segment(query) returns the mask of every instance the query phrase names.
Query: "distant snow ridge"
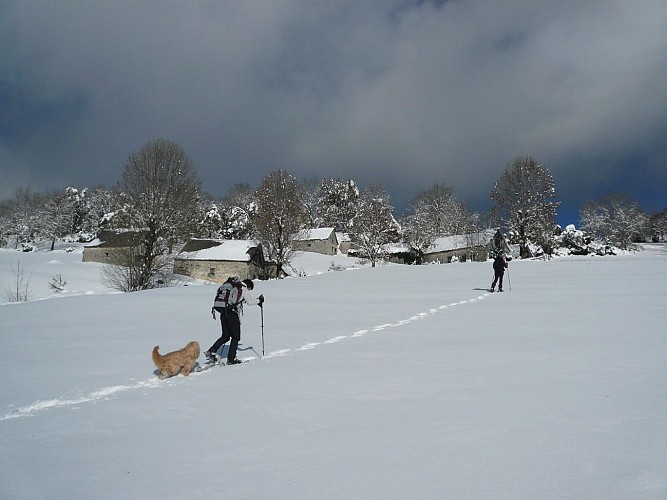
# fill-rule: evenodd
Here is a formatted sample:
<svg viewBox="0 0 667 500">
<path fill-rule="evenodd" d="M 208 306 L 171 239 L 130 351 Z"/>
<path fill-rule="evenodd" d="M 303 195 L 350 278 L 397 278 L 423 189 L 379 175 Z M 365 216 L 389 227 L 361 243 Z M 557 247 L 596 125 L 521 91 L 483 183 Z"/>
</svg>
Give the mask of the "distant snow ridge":
<svg viewBox="0 0 667 500">
<path fill-rule="evenodd" d="M 92 392 L 88 395 L 73 399 L 55 399 L 39 401 L 17 409 L 7 414 L 0 416 L 0 421 L 31 416 L 38 412 L 50 409 L 65 407 L 76 406 L 87 403 L 108 399 L 115 394 L 130 390 L 157 387 L 165 383 L 157 378 L 154 378 L 128 385 L 120 385 L 103 388 Z M 386 329 L 400 327 L 425 318 L 444 310 L 461 305 L 474 303 L 487 297 L 491 293 L 485 293 L 477 297 L 432 308 L 427 312 L 420 313 L 394 323 L 388 323 L 356 331 L 350 335 L 342 335 L 320 342 L 310 342 L 296 349 L 281 349 L 267 354 L 262 359 L 284 356 L 294 352 L 310 350 L 322 345 L 333 344 L 349 338 L 357 338 L 372 332 L 378 332 Z M 247 361 L 257 359 L 257 357 L 246 358 Z"/>
</svg>

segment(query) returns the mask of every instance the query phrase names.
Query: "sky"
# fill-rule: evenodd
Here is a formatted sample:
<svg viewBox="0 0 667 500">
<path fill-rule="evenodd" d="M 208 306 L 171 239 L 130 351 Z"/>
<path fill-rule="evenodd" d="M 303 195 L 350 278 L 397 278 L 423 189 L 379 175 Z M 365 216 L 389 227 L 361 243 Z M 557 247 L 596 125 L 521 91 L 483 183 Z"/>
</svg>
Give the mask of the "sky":
<svg viewBox="0 0 667 500">
<path fill-rule="evenodd" d="M 472 210 L 488 210 L 491 189 L 509 163 L 519 156 L 532 156 L 552 173 L 560 206 L 559 223 L 572 223 L 585 201 L 623 191 L 649 212 L 667 207 L 667 19 L 664 0 L 518 1 L 341 0 L 333 3 L 298 0 L 205 1 L 70 1 L 2 0 L 0 10 L 0 199 L 12 198 L 18 186 L 40 191 L 73 187 L 113 187 L 120 179 L 124 162 L 134 152 L 155 138 L 167 138 L 179 144 L 194 164 L 205 191 L 215 197 L 223 196 L 235 183 L 247 183 L 255 188 L 271 170 L 285 169 L 300 179 L 354 178 L 360 186 L 382 183 L 399 213 L 421 191 L 446 182 Z"/>
<path fill-rule="evenodd" d="M 664 499 L 667 495 L 667 338 L 665 332 L 667 281 L 654 278 L 665 275 L 667 246 L 647 245 L 647 251 L 602 257 L 570 257 L 511 261 L 503 293 L 489 293 L 491 262 L 415 266 L 389 265 L 371 268 L 343 255 L 298 254 L 292 264 L 305 271 L 297 278 L 256 282 L 255 290 L 266 297 L 263 317 L 258 307 L 244 307 L 239 357 L 246 362 L 159 381 L 150 357 L 155 344 L 164 355 L 194 340 L 207 350 L 220 333 L 220 325 L 209 313 L 217 285 L 204 283 L 131 293 L 113 293 L 100 282 L 100 263 L 81 263 L 81 250 L 19 252 L 0 249 L 0 290 L 15 279 L 9 267 L 19 258 L 31 275 L 31 301 L 8 305 L 0 294 L 0 361 L 4 377 L 0 389 L 0 498 L 189 499 L 409 499 Z M 58 295 L 46 285 L 57 274 L 69 283 Z M 402 294 L 399 284 L 420 283 Z M 332 260 L 344 271 L 332 272 Z"/>
</svg>

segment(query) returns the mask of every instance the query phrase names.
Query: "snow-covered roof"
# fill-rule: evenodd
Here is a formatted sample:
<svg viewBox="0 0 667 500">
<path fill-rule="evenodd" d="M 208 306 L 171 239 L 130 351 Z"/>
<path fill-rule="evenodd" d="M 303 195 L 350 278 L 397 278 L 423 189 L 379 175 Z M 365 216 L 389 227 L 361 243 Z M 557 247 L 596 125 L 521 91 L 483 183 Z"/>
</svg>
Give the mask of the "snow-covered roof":
<svg viewBox="0 0 667 500">
<path fill-rule="evenodd" d="M 323 228 L 311 229 L 300 232 L 296 237 L 294 241 L 322 240 L 325 240 L 329 238 L 334 230 L 331 226 L 327 228 Z"/>
<path fill-rule="evenodd" d="M 437 238 L 434 243 L 434 246 L 428 249 L 425 253 L 430 254 L 454 250 L 475 246 L 483 246 L 488 244 L 494 232 L 489 230 L 485 230 L 478 233 L 474 233 L 465 235 L 455 235 Z M 390 245 L 390 253 L 409 252 L 409 247 L 403 243 L 399 243 Z"/>
<path fill-rule="evenodd" d="M 250 257 L 249 250 L 258 246 L 257 242 L 253 240 L 221 240 L 210 243 L 214 246 L 190 252 L 184 251 L 180 252 L 177 257 L 178 259 L 191 260 L 232 261 L 245 262 L 250 261 Z"/>
<path fill-rule="evenodd" d="M 85 245 L 84 248 L 106 247 L 111 248 L 131 247 L 140 245 L 145 234 L 145 231 L 123 230 L 106 230 L 99 232 L 98 237 Z"/>
<path fill-rule="evenodd" d="M 336 237 L 339 242 L 347 242 L 351 241 L 351 238 L 349 234 L 350 233 L 336 232 Z"/>
<path fill-rule="evenodd" d="M 433 247 L 427 253 L 433 253 L 454 250 L 474 246 L 486 245 L 490 241 L 490 237 L 484 232 L 462 235 L 455 235 L 437 238 Z"/>
<path fill-rule="evenodd" d="M 96 238 L 92 240 L 84 245 L 84 248 L 90 247 L 92 248 L 97 247 L 104 243 L 105 242 L 99 239 L 100 238 Z"/>
</svg>

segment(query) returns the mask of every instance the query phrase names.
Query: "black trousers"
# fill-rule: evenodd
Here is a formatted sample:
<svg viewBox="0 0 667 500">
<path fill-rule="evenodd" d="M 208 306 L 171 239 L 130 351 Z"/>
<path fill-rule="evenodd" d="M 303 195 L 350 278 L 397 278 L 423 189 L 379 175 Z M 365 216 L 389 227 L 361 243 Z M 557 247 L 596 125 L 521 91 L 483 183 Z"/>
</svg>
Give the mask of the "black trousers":
<svg viewBox="0 0 667 500">
<path fill-rule="evenodd" d="M 503 286 L 503 283 L 504 271 L 494 271 L 494 278 L 491 289 L 495 289 L 496 284 L 499 280 L 499 290 L 502 290 Z"/>
<path fill-rule="evenodd" d="M 239 313 L 232 309 L 216 308 L 214 309 L 220 313 L 222 333 L 221 337 L 213 344 L 209 350 L 211 352 L 217 352 L 225 343 L 231 339 L 227 360 L 231 361 L 235 360 L 241 333 Z"/>
</svg>

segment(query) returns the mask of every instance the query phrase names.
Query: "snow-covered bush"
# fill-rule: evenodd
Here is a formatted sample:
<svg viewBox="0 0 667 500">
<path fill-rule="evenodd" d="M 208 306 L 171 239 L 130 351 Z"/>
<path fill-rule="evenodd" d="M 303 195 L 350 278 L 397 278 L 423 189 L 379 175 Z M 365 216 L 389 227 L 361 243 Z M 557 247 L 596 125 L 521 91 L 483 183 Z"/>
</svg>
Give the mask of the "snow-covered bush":
<svg viewBox="0 0 667 500">
<path fill-rule="evenodd" d="M 583 230 L 577 230 L 574 225 L 568 225 L 564 231 L 562 231 L 560 235 L 556 237 L 557 247 L 555 254 L 560 255 L 614 255 L 617 253 L 615 248 L 604 243 L 594 240 L 592 236 L 588 235 Z"/>
</svg>

